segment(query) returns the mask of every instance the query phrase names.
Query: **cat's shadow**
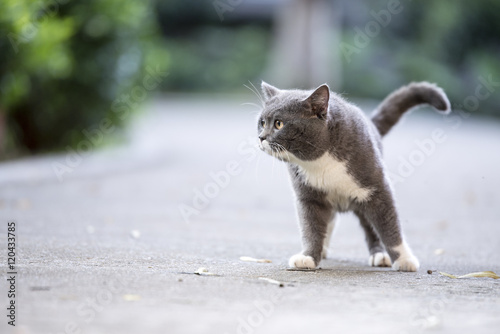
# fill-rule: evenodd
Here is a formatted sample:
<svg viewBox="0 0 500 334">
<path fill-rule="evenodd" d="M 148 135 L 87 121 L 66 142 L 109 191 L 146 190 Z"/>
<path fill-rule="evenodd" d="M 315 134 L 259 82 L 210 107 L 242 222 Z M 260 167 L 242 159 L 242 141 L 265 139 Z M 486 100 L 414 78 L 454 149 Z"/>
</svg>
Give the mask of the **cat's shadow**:
<svg viewBox="0 0 500 334">
<path fill-rule="evenodd" d="M 320 268 L 310 270 L 306 269 L 284 268 L 283 270 L 289 273 L 297 273 L 321 275 L 341 277 L 349 278 L 350 277 L 370 276 L 391 273 L 398 273 L 393 271 L 391 267 L 372 267 L 358 261 L 327 259 L 322 261 Z"/>
</svg>

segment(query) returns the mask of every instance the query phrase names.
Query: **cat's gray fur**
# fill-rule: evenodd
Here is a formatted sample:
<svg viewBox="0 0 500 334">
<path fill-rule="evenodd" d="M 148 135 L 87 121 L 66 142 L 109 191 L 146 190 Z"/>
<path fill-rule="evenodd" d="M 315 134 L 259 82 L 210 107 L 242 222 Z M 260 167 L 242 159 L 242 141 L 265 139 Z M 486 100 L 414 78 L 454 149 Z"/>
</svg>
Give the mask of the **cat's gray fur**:
<svg viewBox="0 0 500 334">
<path fill-rule="evenodd" d="M 353 211 L 357 215 L 364 230 L 370 254 L 370 265 L 382 266 L 392 265 L 395 270 L 412 271 L 418 270 L 419 262 L 404 241 L 394 201 L 393 193 L 383 165 L 381 139 L 408 109 L 421 104 L 429 104 L 443 113 L 450 112 L 450 104 L 443 90 L 435 85 L 426 82 L 412 83 L 397 90 L 387 97 L 375 111 L 370 121 L 359 108 L 329 90 L 325 84 L 313 91 L 293 90 L 281 90 L 263 82 L 264 107 L 259 118 L 258 130 L 261 149 L 287 163 L 296 197 L 302 236 L 303 251 L 290 259 L 289 266 L 301 268 L 312 268 L 317 266 L 321 259 L 328 226 L 337 212 Z M 275 124 L 278 119 L 283 125 L 279 130 Z"/>
</svg>

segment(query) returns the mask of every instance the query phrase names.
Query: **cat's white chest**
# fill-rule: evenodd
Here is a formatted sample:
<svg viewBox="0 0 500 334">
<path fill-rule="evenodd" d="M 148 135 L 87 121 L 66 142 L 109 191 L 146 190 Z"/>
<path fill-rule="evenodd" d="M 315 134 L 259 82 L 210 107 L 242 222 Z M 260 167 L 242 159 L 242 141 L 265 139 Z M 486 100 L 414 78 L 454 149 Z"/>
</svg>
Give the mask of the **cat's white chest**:
<svg viewBox="0 0 500 334">
<path fill-rule="evenodd" d="M 348 172 L 346 163 L 338 160 L 328 153 L 325 153 L 322 157 L 312 161 L 301 161 L 298 163 L 299 171 L 302 175 L 304 180 L 307 184 L 328 194 L 328 198 L 331 203 L 346 210 L 352 201 L 363 202 L 367 200 L 372 190 L 360 187 L 352 176 Z"/>
</svg>

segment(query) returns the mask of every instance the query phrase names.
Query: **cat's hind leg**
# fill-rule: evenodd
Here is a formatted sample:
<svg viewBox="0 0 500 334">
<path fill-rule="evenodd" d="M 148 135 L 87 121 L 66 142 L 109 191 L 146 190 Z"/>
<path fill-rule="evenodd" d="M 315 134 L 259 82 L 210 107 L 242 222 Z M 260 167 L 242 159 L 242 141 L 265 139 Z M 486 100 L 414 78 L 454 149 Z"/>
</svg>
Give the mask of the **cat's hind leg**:
<svg viewBox="0 0 500 334">
<path fill-rule="evenodd" d="M 369 257 L 368 262 L 370 266 L 379 267 L 391 267 L 391 261 L 389 256 L 385 250 L 385 248 L 380 239 L 377 233 L 369 222 L 364 216 L 362 212 L 356 211 L 355 213 L 359 219 L 361 225 L 364 231 L 365 235 L 365 239 L 368 247 L 369 253 Z"/>
<path fill-rule="evenodd" d="M 406 271 L 412 272 L 417 271 L 420 265 L 418 260 L 413 254 L 410 248 L 404 240 L 398 218 L 392 194 L 388 186 L 386 189 L 382 189 L 372 196 L 371 200 L 363 205 L 363 215 L 374 228 L 378 235 L 391 259 L 393 270 Z"/>
</svg>

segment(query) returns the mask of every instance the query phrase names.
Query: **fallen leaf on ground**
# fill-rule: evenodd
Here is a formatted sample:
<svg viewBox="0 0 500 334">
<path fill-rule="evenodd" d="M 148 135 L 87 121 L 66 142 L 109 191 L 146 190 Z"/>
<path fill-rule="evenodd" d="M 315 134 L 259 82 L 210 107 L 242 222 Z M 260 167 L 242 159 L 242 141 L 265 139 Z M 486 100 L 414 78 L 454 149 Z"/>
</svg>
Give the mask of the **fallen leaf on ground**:
<svg viewBox="0 0 500 334">
<path fill-rule="evenodd" d="M 250 257 L 244 256 L 243 256 L 239 258 L 241 261 L 251 262 L 264 263 L 270 263 L 273 261 L 266 259 L 258 259 Z"/>
<path fill-rule="evenodd" d="M 122 296 L 123 300 L 128 301 L 137 301 L 141 299 L 141 297 L 140 295 L 132 294 L 126 294 Z"/>
<path fill-rule="evenodd" d="M 434 253 L 436 255 L 442 255 L 444 253 L 444 249 L 440 248 L 439 248 L 435 250 Z"/>
<path fill-rule="evenodd" d="M 442 272 L 438 272 L 442 275 L 445 276 L 455 279 L 459 278 L 457 276 Z"/>
<path fill-rule="evenodd" d="M 201 267 L 196 271 L 195 270 L 194 274 L 208 276 L 216 276 L 216 274 L 209 272 L 208 269 Z"/>
<path fill-rule="evenodd" d="M 442 275 L 455 279 L 465 278 L 478 277 L 486 277 L 495 279 L 499 279 L 500 277 L 495 273 L 491 271 L 484 271 L 482 272 L 478 272 L 470 273 L 465 275 L 457 276 L 442 272 L 438 272 Z"/>
<path fill-rule="evenodd" d="M 280 282 L 276 280 L 264 277 L 260 277 L 257 279 L 265 281 L 272 284 L 278 285 L 280 287 L 284 287 L 284 283 Z"/>
<path fill-rule="evenodd" d="M 491 271 L 485 271 L 481 272 L 477 272 L 464 275 L 458 277 L 460 278 L 479 277 L 486 277 L 495 279 L 499 279 L 500 277 L 495 273 Z"/>
</svg>

